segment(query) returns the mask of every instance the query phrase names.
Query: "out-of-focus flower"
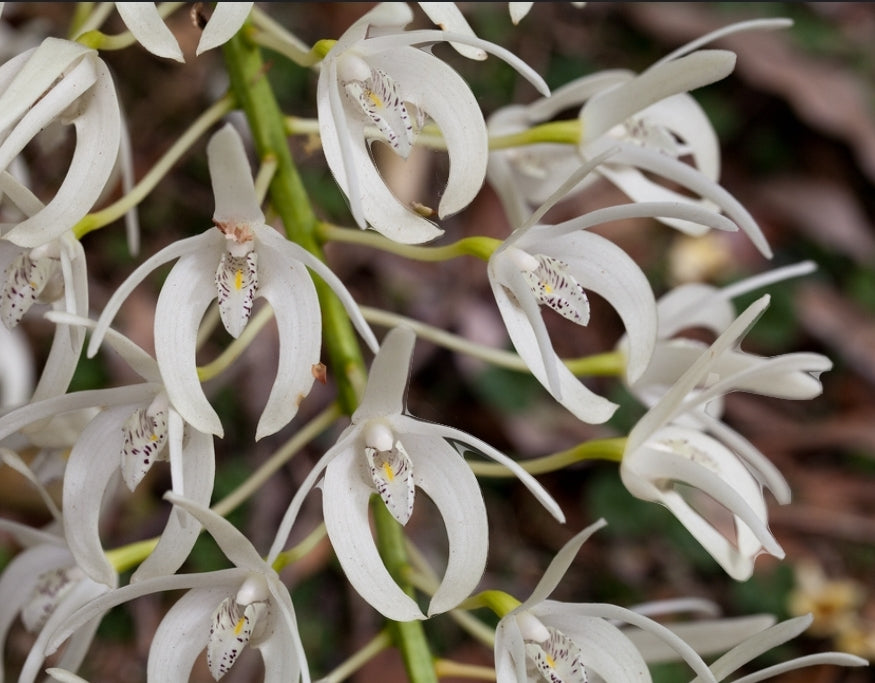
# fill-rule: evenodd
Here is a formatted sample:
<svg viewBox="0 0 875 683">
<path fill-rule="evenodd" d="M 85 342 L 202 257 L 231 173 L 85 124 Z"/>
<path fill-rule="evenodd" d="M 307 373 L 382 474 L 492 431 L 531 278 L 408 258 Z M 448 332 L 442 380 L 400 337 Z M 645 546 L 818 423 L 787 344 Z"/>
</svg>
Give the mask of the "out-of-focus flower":
<svg viewBox="0 0 875 683">
<path fill-rule="evenodd" d="M 127 28 L 140 44 L 153 54 L 183 62 L 184 58 L 178 42 L 163 20 L 154 2 L 116 2 L 116 7 Z M 254 2 L 217 2 L 211 16 L 203 29 L 196 51 L 197 55 L 221 45 L 231 38 L 242 27 L 252 8 Z"/>
<path fill-rule="evenodd" d="M 812 622 L 809 631 L 813 637 L 833 637 L 852 626 L 858 618 L 857 614 L 865 600 L 865 590 L 862 584 L 849 578 L 841 579 L 828 579 L 820 565 L 814 560 L 804 560 L 795 566 L 795 585 L 788 598 L 788 611 L 794 615 L 812 614 Z"/>
<path fill-rule="evenodd" d="M 629 344 L 627 373 L 632 377 L 639 377 L 648 366 L 656 342 L 657 326 L 656 306 L 648 280 L 637 265 L 624 251 L 602 236 L 588 231 L 590 227 L 615 220 L 639 217 L 676 217 L 723 229 L 735 229 L 731 222 L 711 211 L 686 203 L 631 204 L 601 209 L 557 225 L 536 225 L 517 230 L 491 255 L 488 266 L 489 280 L 508 333 L 519 355 L 552 396 L 577 417 L 587 422 L 600 423 L 610 418 L 616 408 L 615 404 L 595 394 L 573 375 L 558 357 L 552 346 L 539 306 L 547 306 L 574 323 L 585 326 L 590 318 L 586 289 L 596 292 L 615 308 L 626 326 Z"/>
<path fill-rule="evenodd" d="M 508 467 L 555 517 L 564 522 L 564 516 L 552 497 L 518 464 L 484 442 L 451 427 L 421 421 L 405 414 L 404 397 L 415 338 L 409 328 L 395 328 L 387 335 L 373 363 L 362 403 L 350 419 L 352 423 L 308 475 L 290 504 L 268 557 L 268 563 L 279 555 L 302 502 L 324 469 L 323 508 L 326 527 L 336 554 L 351 584 L 373 607 L 387 617 L 401 622 L 424 618 L 419 607 L 393 580 L 379 555 L 369 528 L 368 502 L 371 495 L 378 492 L 391 514 L 404 525 L 412 514 L 416 487 L 422 490 L 434 502 L 446 526 L 449 543 L 449 558 L 445 575 L 431 601 L 428 612 L 434 614 L 452 609 L 470 594 L 479 581 L 486 562 L 488 529 L 485 507 L 477 481 L 459 450 L 473 450 Z"/>
<path fill-rule="evenodd" d="M 115 89 L 109 70 L 96 52 L 74 42 L 48 37 L 41 45 L 7 61 L 0 69 L 0 171 L 7 169 L 29 142 L 53 121 L 73 125 L 76 131 L 76 146 L 64 180 L 51 200 L 38 210 L 29 213 L 25 220 L 4 231 L 3 238 L 21 247 L 31 248 L 47 244 L 61 237 L 91 209 L 105 187 L 118 157 L 121 132 L 121 117 Z M 4 193 L 9 197 L 9 188 L 4 186 Z"/>
<path fill-rule="evenodd" d="M 99 620 L 110 608 L 150 593 L 168 590 L 189 589 L 166 614 L 152 638 L 147 667 L 147 678 L 151 681 L 187 681 L 196 659 L 206 648 L 208 667 L 217 681 L 232 667 L 245 646 L 256 648 L 263 657 L 266 681 L 310 682 L 306 659 L 299 636 L 295 613 L 288 590 L 270 564 L 266 563 L 245 536 L 226 520 L 207 508 L 167 493 L 168 500 L 195 518 L 214 539 L 222 551 L 235 566 L 226 570 L 150 578 L 115 590 L 92 601 L 51 631 L 48 652 L 53 651 L 84 624 Z"/>
<path fill-rule="evenodd" d="M 742 354 L 742 364 L 732 362 L 743 337 L 768 305 L 769 297 L 765 295 L 729 324 L 712 345 L 696 359 L 630 432 L 619 472 L 629 492 L 642 499 L 660 502 L 670 509 L 729 575 L 740 581 L 752 575 L 754 559 L 762 550 L 781 558 L 784 553 L 766 525 L 767 513 L 762 487 L 769 488 L 782 505 L 790 501 L 790 487 L 774 466 L 745 439 L 708 414 L 708 404 L 732 391 L 741 390 L 771 396 L 796 399 L 811 398 L 821 392 L 818 374 L 831 368 L 830 360 L 818 354 L 802 353 L 763 358 Z M 730 515 L 727 529 L 713 503 Z M 710 500 L 696 502 L 701 495 Z"/>
<path fill-rule="evenodd" d="M 99 319 L 87 351 L 93 356 L 118 308 L 131 291 L 156 267 L 173 259 L 180 258 L 166 278 L 158 299 L 155 317 L 155 345 L 157 361 L 170 402 L 185 421 L 203 433 L 223 435 L 221 420 L 205 397 L 198 378 L 195 359 L 197 331 L 209 303 L 218 298 L 220 313 L 226 330 L 236 338 L 248 323 L 255 298 L 264 297 L 271 306 L 279 329 L 280 353 L 276 379 L 257 427 L 256 440 L 278 431 L 292 419 L 315 379 L 311 368 L 318 363 L 321 345 L 321 315 L 315 288 L 307 268 L 314 270 L 337 294 L 368 345 L 376 352 L 378 344 L 348 291 L 324 263 L 265 224 L 255 193 L 251 172 L 240 137 L 229 124 L 211 138 L 207 150 L 216 206 L 213 218 L 216 226 L 203 234 L 176 242 L 157 253 L 138 267 L 111 297 Z"/>
<path fill-rule="evenodd" d="M 714 680 L 706 664 L 691 646 L 667 628 L 635 611 L 608 604 L 568 604 L 547 599 L 557 586 L 584 542 L 606 523 L 600 519 L 575 536 L 558 552 L 529 598 L 502 618 L 496 628 L 495 647 L 495 664 L 498 683 L 523 683 L 533 680 L 585 683 L 592 672 L 600 679 L 614 683 L 637 682 L 643 683 L 650 680 L 647 664 L 634 643 L 615 623 L 625 623 L 640 628 L 649 636 L 675 652 L 677 657 L 686 661 L 704 682 Z"/>
<path fill-rule="evenodd" d="M 356 223 L 363 229 L 369 224 L 388 238 L 404 243 L 422 243 L 438 237 L 443 232 L 416 212 L 401 204 L 384 182 L 370 155 L 369 144 L 374 140 L 384 141 L 400 156 L 406 159 L 413 147 L 416 135 L 428 116 L 436 123 L 446 144 L 450 162 L 448 179 L 437 212 L 441 218 L 459 211 L 470 203 L 484 182 L 488 153 L 487 131 L 479 105 L 467 84 L 456 71 L 421 46 L 439 42 L 453 42 L 497 55 L 527 77 L 544 95 L 549 91 L 541 78 L 509 51 L 470 35 L 434 30 L 402 31 L 412 19 L 412 12 L 405 3 L 382 3 L 350 27 L 325 56 L 319 78 L 317 97 L 320 134 L 326 160 L 339 186 L 347 197 Z"/>
</svg>

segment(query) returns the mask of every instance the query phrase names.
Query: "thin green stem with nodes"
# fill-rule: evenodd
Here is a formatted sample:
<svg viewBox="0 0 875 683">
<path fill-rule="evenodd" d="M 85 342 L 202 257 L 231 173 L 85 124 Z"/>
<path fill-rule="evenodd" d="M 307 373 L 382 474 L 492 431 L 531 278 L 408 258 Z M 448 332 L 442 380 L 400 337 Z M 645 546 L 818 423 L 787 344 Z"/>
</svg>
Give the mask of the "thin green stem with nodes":
<svg viewBox="0 0 875 683">
<path fill-rule="evenodd" d="M 84 216 L 72 229 L 77 240 L 89 233 L 105 226 L 120 218 L 128 211 L 144 200 L 186 152 L 216 123 L 235 106 L 232 96 L 225 96 L 201 114 L 195 121 L 164 154 L 132 190 L 120 199 L 102 210 Z"/>
<path fill-rule="evenodd" d="M 324 256 L 316 236 L 317 220 L 287 143 L 284 119 L 270 84 L 265 75 L 266 68 L 259 49 L 248 36 L 253 28 L 247 25 L 223 46 L 223 50 L 234 96 L 246 115 L 259 156 L 263 159 L 273 154 L 277 162 L 276 172 L 268 188 L 271 205 L 283 222 L 287 237 L 324 261 Z M 357 407 L 364 386 L 365 368 L 355 332 L 343 306 L 328 286 L 318 278 L 314 278 L 322 312 L 324 341 L 338 389 L 338 403 L 343 413 L 351 415 Z M 411 683 L 431 683 L 436 681 L 429 646 L 420 622 L 397 623 L 391 622 L 390 626 L 395 643 L 401 652 Z M 375 507 L 378 543 L 386 564 L 404 561 L 403 533 L 382 502 Z"/>
<path fill-rule="evenodd" d="M 580 444 L 572 448 L 550 455 L 525 461 L 518 461 L 519 465 L 528 472 L 533 475 L 559 471 L 572 464 L 588 460 L 605 460 L 613 462 L 621 462 L 627 440 L 626 436 L 611 438 L 594 440 Z M 469 460 L 468 463 L 475 475 L 490 477 L 513 477 L 517 475 L 500 463 L 473 462 Z"/>
</svg>

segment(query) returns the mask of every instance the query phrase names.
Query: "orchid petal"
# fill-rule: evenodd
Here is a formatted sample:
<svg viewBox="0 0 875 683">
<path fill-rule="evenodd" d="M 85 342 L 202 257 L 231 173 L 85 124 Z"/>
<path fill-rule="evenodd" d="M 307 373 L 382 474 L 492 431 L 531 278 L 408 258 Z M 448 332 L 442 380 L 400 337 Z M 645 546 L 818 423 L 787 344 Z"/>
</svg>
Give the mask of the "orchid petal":
<svg viewBox="0 0 875 683">
<path fill-rule="evenodd" d="M 93 640 L 100 625 L 100 619 L 94 619 L 80 629 L 69 639 L 65 648 L 57 662 L 59 668 L 76 670 L 81 666 L 88 654 Z M 83 679 L 70 673 L 73 683 L 82 683 Z M 45 673 L 51 673 L 48 668 Z"/>
<path fill-rule="evenodd" d="M 644 659 L 626 635 L 617 627 L 602 618 L 582 615 L 577 605 L 565 604 L 552 601 L 547 601 L 531 608 L 531 612 L 545 624 L 563 633 L 572 640 L 582 653 L 581 659 L 586 669 L 594 671 L 604 681 L 643 682 L 650 683 L 650 674 Z"/>
<path fill-rule="evenodd" d="M 413 48 L 405 48 L 372 55 L 368 60 L 376 67 L 390 70 L 394 77 L 405 84 L 404 96 L 428 115 L 440 129 L 445 141 L 450 164 L 448 180 L 440 201 L 438 213 L 441 218 L 456 213 L 471 203 L 479 192 L 486 174 L 488 155 L 488 133 L 477 101 L 467 84 L 455 70 L 430 54 Z"/>
<path fill-rule="evenodd" d="M 218 263 L 224 239 L 218 231 L 210 230 L 201 234 L 174 242 L 150 257 L 136 268 L 116 290 L 107 302 L 97 322 L 87 349 L 89 359 L 95 355 L 112 321 L 121 305 L 134 289 L 154 270 L 164 264 L 181 256 L 191 253 L 215 252 L 215 263 Z"/>
<path fill-rule="evenodd" d="M 263 280 L 260 295 L 266 299 L 274 312 L 279 334 L 280 348 L 277 372 L 270 394 L 257 426 L 256 440 L 278 431 L 292 420 L 300 404 L 309 392 L 314 381 L 313 366 L 319 362 L 321 342 L 321 316 L 316 291 L 311 278 L 302 265 L 288 259 L 286 254 L 275 248 L 274 240 L 268 240 L 260 251 Z M 295 301 L 294 307 L 287 304 L 290 293 L 294 293 Z"/>
<path fill-rule="evenodd" d="M 280 615 L 272 614 L 272 619 L 274 631 L 272 635 L 252 645 L 261 652 L 265 668 L 265 683 L 283 683 L 290 681 L 297 683 L 299 676 L 303 683 L 310 683 L 310 677 L 306 662 L 306 657 L 300 637 L 294 609 L 288 589 L 275 575 L 268 574 L 266 578 L 273 607 L 279 609 Z"/>
<path fill-rule="evenodd" d="M 373 490 L 364 466 L 364 458 L 353 449 L 339 453 L 327 466 L 323 483 L 323 514 L 326 527 L 337 557 L 350 583 L 363 598 L 385 617 L 397 621 L 408 621 L 426 618 L 411 597 L 406 595 L 390 575 L 378 553 L 369 525 L 368 512 L 369 499 Z"/>
<path fill-rule="evenodd" d="M 522 611 L 542 602 L 553 592 L 567 571 L 583 544 L 597 531 L 608 524 L 604 519 L 600 519 L 587 527 L 570 539 L 559 551 L 553 559 L 529 598 L 515 611 Z"/>
<path fill-rule="evenodd" d="M 463 33 L 475 37 L 477 36 L 455 3 L 437 2 L 418 2 L 419 6 L 432 21 L 443 29 L 456 33 Z M 487 54 L 481 49 L 458 43 L 451 43 L 452 47 L 463 56 L 475 60 L 486 60 Z"/>
<path fill-rule="evenodd" d="M 215 298 L 215 291 L 212 285 L 213 273 L 208 270 L 213 254 L 208 252 L 183 255 L 169 273 L 161 289 L 155 309 L 155 330 L 154 339 L 157 362 L 171 403 L 185 421 L 200 431 L 220 436 L 224 433 L 221 421 L 205 396 L 197 374 L 196 345 L 198 328 L 208 306 Z M 92 335 L 92 345 L 96 335 Z"/>
<path fill-rule="evenodd" d="M 131 583 L 155 577 L 172 574 L 177 571 L 188 556 L 200 532 L 200 525 L 182 519 L 181 515 L 188 514 L 178 510 L 172 510 L 156 548 L 137 569 L 131 577 Z M 191 500 L 203 506 L 208 506 L 213 489 L 215 470 L 215 461 L 213 437 L 189 427 L 186 435 L 185 452 L 180 454 L 184 471 L 185 488 L 181 493 Z"/>
<path fill-rule="evenodd" d="M 90 210 L 99 197 L 115 166 L 121 133 L 121 115 L 111 74 L 104 62 L 98 59 L 85 59 L 81 64 L 89 64 L 96 75 L 96 81 L 76 102 L 72 123 L 76 130 L 76 146 L 64 181 L 44 209 L 16 226 L 5 235 L 5 239 L 24 247 L 34 247 L 59 237 Z M 70 74 L 50 93 L 44 98 L 43 103 L 57 90 L 62 88 Z M 39 106 L 35 104 L 31 113 Z"/>
<path fill-rule="evenodd" d="M 236 230 L 264 224 L 265 218 L 256 195 L 252 173 L 242 140 L 239 134 L 231 124 L 227 124 L 211 137 L 207 145 L 207 153 L 211 183 L 216 204 L 213 216 L 214 223 L 226 234 L 234 234 Z M 250 6 L 254 3 L 219 3 L 213 17 L 221 8 L 231 6 Z"/>
<path fill-rule="evenodd" d="M 653 67 L 619 87 L 598 94 L 585 103 L 580 115 L 585 138 L 584 142 L 600 137 L 615 126 L 654 103 L 676 94 L 685 92 L 721 80 L 731 73 L 735 65 L 736 54 L 723 50 L 702 50 L 684 57 Z"/>
<path fill-rule="evenodd" d="M 518 683 L 527 681 L 526 670 L 526 653 L 524 640 L 516 618 L 506 617 L 501 619 L 496 629 L 494 646 L 496 675 L 497 683 Z"/>
<path fill-rule="evenodd" d="M 127 417 L 121 427 L 122 436 L 121 465 L 122 476 L 128 488 L 132 493 L 163 452 L 167 442 L 168 432 L 168 407 L 166 397 L 161 394 L 149 404 L 137 408 Z"/>
<path fill-rule="evenodd" d="M 467 464 L 449 444 L 430 435 L 405 432 L 402 437 L 411 454 L 416 483 L 435 504 L 446 528 L 449 545 L 449 559 L 444 576 L 429 605 L 428 616 L 455 608 L 477 587 L 485 567 L 488 547 L 488 529 L 485 505 L 476 479 Z"/>
<path fill-rule="evenodd" d="M 121 425 L 131 412 L 129 404 L 108 408 L 96 416 L 82 433 L 70 454 L 64 478 L 63 501 L 65 534 L 70 551 L 83 571 L 94 580 L 109 585 L 114 585 L 117 580 L 116 572 L 105 555 L 100 540 L 98 525 L 103 499 L 112 478 L 118 472 L 122 441 Z"/>
<path fill-rule="evenodd" d="M 511 19 L 513 24 L 516 25 L 528 14 L 535 2 L 508 2 L 508 7 Z"/>
<path fill-rule="evenodd" d="M 219 46 L 231 39 L 241 29 L 255 2 L 218 2 L 202 34 L 197 47 L 196 57 L 204 52 Z"/>
<path fill-rule="evenodd" d="M 361 424 L 368 420 L 401 413 L 405 408 L 403 402 L 408 382 L 412 357 L 416 335 L 410 328 L 398 327 L 392 329 L 385 337 L 379 352 L 373 360 L 362 400 L 352 418 L 354 424 Z"/>
<path fill-rule="evenodd" d="M 116 2 L 116 9 L 130 32 L 143 47 L 151 53 L 157 56 L 172 59 L 179 62 L 185 61 L 179 45 L 176 39 L 161 17 L 156 6 L 153 2 Z"/>
<path fill-rule="evenodd" d="M 780 676 L 787 672 L 811 666 L 829 665 L 842 666 L 869 666 L 869 660 L 848 653 L 830 652 L 823 652 L 810 655 L 802 656 L 766 668 L 758 672 L 746 675 L 735 679 L 735 683 L 755 683 Z"/>
</svg>

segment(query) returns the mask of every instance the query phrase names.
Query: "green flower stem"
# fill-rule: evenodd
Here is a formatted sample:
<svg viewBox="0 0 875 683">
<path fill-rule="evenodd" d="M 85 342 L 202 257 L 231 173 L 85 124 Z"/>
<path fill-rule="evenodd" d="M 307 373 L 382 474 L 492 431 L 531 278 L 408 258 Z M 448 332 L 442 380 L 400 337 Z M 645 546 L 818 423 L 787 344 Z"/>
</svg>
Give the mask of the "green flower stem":
<svg viewBox="0 0 875 683">
<path fill-rule="evenodd" d="M 494 668 L 482 666 L 461 663 L 439 658 L 435 663 L 435 668 L 436 672 L 439 677 L 444 677 L 465 678 L 475 680 L 496 681 L 496 672 Z"/>
<path fill-rule="evenodd" d="M 270 84 L 265 75 L 265 67 L 259 48 L 249 41 L 245 28 L 223 46 L 233 93 L 247 117 L 260 158 L 275 157 L 278 167 L 269 188 L 271 205 L 283 221 L 287 237 L 324 261 L 324 256 L 315 236 L 317 221 L 309 199 L 291 155 L 286 138 L 284 120 Z M 330 360 L 329 367 L 337 381 L 340 404 L 347 414 L 354 412 L 364 385 L 365 370 L 357 338 L 343 306 L 328 286 L 318 278 L 314 277 L 323 317 L 323 336 Z"/>
<path fill-rule="evenodd" d="M 467 599 L 460 607 L 471 609 L 485 607 L 489 609 L 500 618 L 502 618 L 522 604 L 521 602 L 509 594 L 499 590 L 486 590 Z"/>
<path fill-rule="evenodd" d="M 432 247 L 402 244 L 388 239 L 374 231 L 344 228 L 320 221 L 316 231 L 321 242 L 340 242 L 367 246 L 415 260 L 430 262 L 446 261 L 461 256 L 473 256 L 487 261 L 495 250 L 502 244 L 501 240 L 483 236 L 467 237 L 448 245 Z"/>
<path fill-rule="evenodd" d="M 523 360 L 515 353 L 489 347 L 475 343 L 441 329 L 402 315 L 370 307 L 363 306 L 359 308 L 366 320 L 372 324 L 389 327 L 402 326 L 410 327 L 418 336 L 445 348 L 485 361 L 495 366 L 521 372 L 530 372 Z M 620 351 L 612 351 L 563 361 L 575 376 L 622 376 L 625 371 L 625 358 Z"/>
<path fill-rule="evenodd" d="M 74 40 L 80 35 L 89 31 L 99 28 L 114 9 L 114 4 L 105 2 L 77 2 L 73 17 L 71 21 L 69 33 L 68 35 L 70 40 Z"/>
<path fill-rule="evenodd" d="M 155 187 L 179 160 L 203 134 L 233 108 L 233 98 L 225 96 L 201 114 L 182 136 L 174 143 L 131 191 L 120 199 L 102 210 L 84 216 L 72 229 L 77 239 L 93 231 L 103 227 L 122 217 L 125 213 L 140 203 Z"/>
<path fill-rule="evenodd" d="M 378 549 L 388 571 L 393 578 L 406 593 L 415 599 L 415 591 L 406 576 L 409 568 L 402 526 L 392 516 L 379 496 L 375 494 L 371 498 L 371 505 L 376 533 Z M 390 622 L 390 630 L 401 651 L 409 678 L 417 683 L 437 682 L 431 655 L 421 622 L 417 621 L 408 622 Z"/>
<path fill-rule="evenodd" d="M 276 572 L 280 572 L 284 567 L 299 560 L 307 555 L 327 537 L 327 530 L 324 523 L 321 523 L 303 540 L 295 546 L 280 553 L 274 561 L 272 567 Z"/>
<path fill-rule="evenodd" d="M 197 368 L 198 377 L 201 382 L 205 382 L 217 376 L 231 365 L 248 347 L 255 337 L 268 322 L 273 319 L 273 311 L 269 305 L 265 305 L 249 320 L 242 333 L 228 345 L 220 355 L 210 362 Z M 214 319 L 218 322 L 218 316 Z"/>
<path fill-rule="evenodd" d="M 540 124 L 516 133 L 489 137 L 489 150 L 498 150 L 544 143 L 578 145 L 582 138 L 582 125 L 579 120 L 573 119 Z M 319 135 L 318 120 L 290 116 L 285 118 L 285 127 L 288 135 Z M 446 150 L 446 143 L 437 126 L 427 124 L 416 137 L 416 146 L 439 150 Z M 382 135 L 376 127 L 365 127 L 365 136 L 374 139 L 382 139 Z"/>
<path fill-rule="evenodd" d="M 93 24 L 101 25 L 106 16 L 99 16 L 99 23 L 93 19 L 77 31 L 78 35 L 76 41 L 90 48 L 108 51 L 119 50 L 129 47 L 137 42 L 136 38 L 128 31 L 115 35 L 107 35 L 96 29 L 86 30 Z M 167 17 L 174 11 L 187 3 L 181 2 L 167 2 L 158 4 L 158 12 L 162 19 Z M 109 3 L 98 3 L 104 5 Z"/>
<path fill-rule="evenodd" d="M 157 545 L 159 540 L 158 536 L 154 538 L 129 544 L 112 550 L 106 551 L 106 556 L 113 568 L 119 573 L 123 572 L 138 565 L 149 556 Z"/>
<path fill-rule="evenodd" d="M 361 649 L 324 677 L 319 679 L 320 683 L 340 683 L 345 680 L 376 655 L 388 647 L 392 645 L 392 638 L 388 630 L 383 630 L 369 642 L 364 645 Z"/>
<path fill-rule="evenodd" d="M 275 156 L 278 167 L 269 188 L 270 203 L 283 222 L 287 237 L 324 261 L 324 257 L 316 236 L 317 220 L 291 155 L 287 141 L 284 120 L 269 82 L 264 76 L 265 68 L 259 48 L 248 39 L 247 33 L 251 28 L 245 28 L 224 45 L 223 50 L 234 96 L 246 114 L 260 159 Z M 343 306 L 327 285 L 314 277 L 322 311 L 324 343 L 327 348 L 331 370 L 338 387 L 338 403 L 343 413 L 351 415 L 357 407 L 366 377 L 364 363 L 355 333 Z M 436 681 L 429 647 L 421 622 L 390 623 L 390 629 L 402 654 L 410 681 L 414 683 L 432 683 Z M 390 570 L 406 564 L 403 533 L 381 501 L 375 507 L 378 541 L 383 558 Z"/>
<path fill-rule="evenodd" d="M 614 462 L 621 462 L 627 440 L 626 436 L 603 439 L 593 440 L 563 451 L 540 458 L 532 459 L 525 461 L 518 461 L 518 464 L 531 474 L 542 474 L 561 470 L 569 465 L 586 460 L 606 460 Z M 475 475 L 489 477 L 515 477 L 514 473 L 499 463 L 475 462 L 467 461 Z"/>
<path fill-rule="evenodd" d="M 258 7 L 254 6 L 250 15 L 253 25 L 257 30 L 253 32 L 252 40 L 259 45 L 283 55 L 298 65 L 304 67 L 310 67 L 321 61 L 336 41 L 330 40 L 323 40 L 318 42 L 311 48 Z"/>
</svg>

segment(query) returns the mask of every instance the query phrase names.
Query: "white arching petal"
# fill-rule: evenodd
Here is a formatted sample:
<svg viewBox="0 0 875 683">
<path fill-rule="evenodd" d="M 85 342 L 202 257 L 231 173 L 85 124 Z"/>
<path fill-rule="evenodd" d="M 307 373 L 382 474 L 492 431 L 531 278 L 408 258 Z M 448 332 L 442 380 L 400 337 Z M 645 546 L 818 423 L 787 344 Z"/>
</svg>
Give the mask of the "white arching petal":
<svg viewBox="0 0 875 683">
<path fill-rule="evenodd" d="M 300 680 L 304 683 L 311 683 L 306 657 L 300 637 L 297 621 L 288 588 L 276 576 L 268 575 L 267 583 L 271 598 L 272 620 L 273 634 L 250 645 L 260 651 L 264 662 L 265 672 L 265 683 L 296 683 Z"/>
<path fill-rule="evenodd" d="M 63 493 L 64 525 L 68 544 L 77 564 L 93 580 L 112 586 L 116 581 L 116 572 L 104 553 L 99 534 L 100 513 L 107 489 L 119 469 L 122 446 L 122 425 L 131 412 L 131 405 L 117 405 L 104 410 L 95 417 L 83 431 L 70 454 L 64 478 Z"/>
<path fill-rule="evenodd" d="M 96 76 L 96 82 L 74 103 L 72 121 L 76 131 L 76 146 L 64 181 L 43 210 L 14 227 L 3 237 L 20 246 L 34 247 L 61 236 L 89 211 L 99 198 L 111 174 L 117 158 L 121 137 L 121 116 L 114 84 L 108 68 L 101 59 L 85 57 L 81 64 L 90 64 Z M 63 79 L 56 90 L 64 85 Z M 69 110 L 64 116 L 70 116 Z"/>
<path fill-rule="evenodd" d="M 321 343 L 321 319 L 319 303 L 311 277 L 302 264 L 289 258 L 283 251 L 284 243 L 289 243 L 269 227 L 258 233 L 258 239 L 265 248 L 259 249 L 262 284 L 259 293 L 271 306 L 276 320 L 280 345 L 276 378 L 257 426 L 256 440 L 277 432 L 292 420 L 304 398 L 308 395 L 314 381 L 313 366 L 319 362 Z M 277 239 L 263 239 L 275 235 Z"/>
<path fill-rule="evenodd" d="M 192 520 L 184 520 L 183 516 L 189 514 L 179 510 L 171 510 L 167 523 L 155 549 L 140 565 L 131 577 L 131 582 L 141 581 L 149 578 L 172 574 L 177 571 L 188 556 L 201 530 L 200 525 Z M 184 440 L 184 452 L 180 453 L 184 475 L 184 488 L 181 493 L 191 500 L 203 506 L 208 506 L 213 490 L 215 470 L 215 459 L 213 437 L 189 427 Z M 171 459 L 176 455 L 171 450 Z"/>
<path fill-rule="evenodd" d="M 488 545 L 488 526 L 485 506 L 479 486 L 471 470 L 455 449 L 444 440 L 431 435 L 404 433 L 400 437 L 411 455 L 416 484 L 435 504 L 446 528 L 449 545 L 449 558 L 445 573 L 429 605 L 429 616 L 453 609 L 471 594 L 479 582 L 486 564 Z"/>
<path fill-rule="evenodd" d="M 390 71 L 395 79 L 404 83 L 404 98 L 412 102 L 433 120 L 440 130 L 446 144 L 450 164 L 448 180 L 439 204 L 438 215 L 442 218 L 455 213 L 467 206 L 479 192 L 485 177 L 489 151 L 486 125 L 476 99 L 464 79 L 452 68 L 429 53 L 413 48 L 401 48 L 374 55 L 369 60 L 374 66 Z"/>
<path fill-rule="evenodd" d="M 156 357 L 165 387 L 171 403 L 187 423 L 202 432 L 223 436 L 223 428 L 219 417 L 206 398 L 197 375 L 196 352 L 197 333 L 202 319 L 209 305 L 215 298 L 214 273 L 209 270 L 210 264 L 215 264 L 209 251 L 205 253 L 185 254 L 171 270 L 162 286 L 155 309 L 155 328 L 154 337 Z M 95 334 L 90 343 L 94 344 Z"/>
<path fill-rule="evenodd" d="M 184 62 L 184 57 L 176 39 L 161 17 L 154 2 L 116 2 L 116 7 L 124 23 L 140 44 L 153 54 L 160 57 L 170 58 L 179 62 Z"/>
<path fill-rule="evenodd" d="M 408 621 L 426 618 L 413 599 L 402 590 L 390 575 L 378 552 L 370 528 L 368 510 L 370 496 L 374 491 L 365 467 L 364 454 L 351 449 L 338 454 L 327 466 L 323 483 L 323 515 L 328 534 L 338 559 L 349 581 L 356 590 L 370 605 L 384 616 L 395 621 Z"/>
<path fill-rule="evenodd" d="M 513 24 L 516 25 L 528 14 L 535 2 L 508 2 L 509 13 Z"/>
<path fill-rule="evenodd" d="M 254 4 L 253 2 L 217 2 L 198 43 L 196 52 L 198 56 L 204 52 L 224 44 L 243 26 Z"/>
<path fill-rule="evenodd" d="M 418 2 L 420 7 L 432 21 L 443 29 L 456 33 L 463 33 L 475 37 L 477 36 L 455 3 L 441 2 Z M 450 43 L 461 55 L 474 60 L 486 60 L 487 54 L 482 49 L 459 43 Z"/>
<path fill-rule="evenodd" d="M 518 683 L 527 681 L 526 670 L 526 653 L 524 640 L 515 614 L 503 617 L 496 626 L 494 647 L 496 676 L 497 683 Z"/>
</svg>

